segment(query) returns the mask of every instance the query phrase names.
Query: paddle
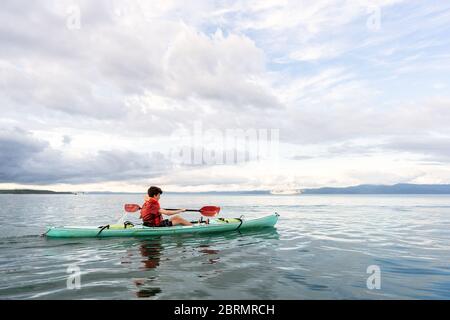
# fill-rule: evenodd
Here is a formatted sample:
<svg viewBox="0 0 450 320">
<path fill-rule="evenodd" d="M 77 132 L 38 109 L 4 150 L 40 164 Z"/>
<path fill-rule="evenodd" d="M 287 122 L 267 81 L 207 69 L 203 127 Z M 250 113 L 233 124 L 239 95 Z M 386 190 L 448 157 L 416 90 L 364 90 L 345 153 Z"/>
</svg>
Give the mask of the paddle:
<svg viewBox="0 0 450 320">
<path fill-rule="evenodd" d="M 186 209 L 186 211 L 191 212 L 200 212 L 203 216 L 212 217 L 216 216 L 220 211 L 220 207 L 214 206 L 205 206 L 200 209 Z M 126 212 L 136 212 L 142 209 L 141 208 L 138 204 L 125 204 L 124 208 Z M 177 209 L 163 209 L 166 210 L 179 210 Z"/>
</svg>

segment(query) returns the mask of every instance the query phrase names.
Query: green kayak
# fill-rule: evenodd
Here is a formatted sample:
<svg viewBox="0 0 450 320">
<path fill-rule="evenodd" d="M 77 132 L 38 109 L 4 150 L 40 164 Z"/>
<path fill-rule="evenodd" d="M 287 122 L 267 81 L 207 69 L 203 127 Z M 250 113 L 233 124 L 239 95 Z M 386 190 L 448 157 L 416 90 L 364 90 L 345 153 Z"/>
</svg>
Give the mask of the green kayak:
<svg viewBox="0 0 450 320">
<path fill-rule="evenodd" d="M 210 233 L 243 230 L 254 229 L 268 227 L 272 227 L 276 224 L 279 215 L 276 213 L 259 218 L 249 219 L 244 217 L 238 218 L 220 218 L 210 219 L 209 224 L 203 223 L 190 226 L 154 227 L 147 227 L 140 225 L 133 226 L 133 225 L 116 224 L 100 226 L 76 226 L 50 227 L 44 236 L 55 238 L 71 238 L 90 237 L 94 238 L 113 237 L 142 237 L 181 234 L 187 234 Z"/>
</svg>

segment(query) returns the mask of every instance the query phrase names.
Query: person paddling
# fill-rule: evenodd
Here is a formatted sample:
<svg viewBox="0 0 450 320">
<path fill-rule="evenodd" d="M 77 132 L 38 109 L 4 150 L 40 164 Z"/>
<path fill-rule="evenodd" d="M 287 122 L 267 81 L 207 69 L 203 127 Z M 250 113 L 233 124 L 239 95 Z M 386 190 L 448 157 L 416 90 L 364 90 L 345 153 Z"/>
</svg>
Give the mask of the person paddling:
<svg viewBox="0 0 450 320">
<path fill-rule="evenodd" d="M 148 197 L 146 197 L 145 202 L 142 207 L 141 212 L 141 217 L 143 220 L 143 225 L 150 227 L 169 227 L 174 225 L 178 225 L 191 226 L 192 223 L 179 216 L 175 216 L 169 219 L 163 219 L 162 215 L 172 216 L 180 213 L 186 211 L 186 209 L 168 210 L 160 208 L 159 200 L 161 195 L 163 192 L 160 188 L 155 186 L 151 186 L 148 190 Z"/>
</svg>

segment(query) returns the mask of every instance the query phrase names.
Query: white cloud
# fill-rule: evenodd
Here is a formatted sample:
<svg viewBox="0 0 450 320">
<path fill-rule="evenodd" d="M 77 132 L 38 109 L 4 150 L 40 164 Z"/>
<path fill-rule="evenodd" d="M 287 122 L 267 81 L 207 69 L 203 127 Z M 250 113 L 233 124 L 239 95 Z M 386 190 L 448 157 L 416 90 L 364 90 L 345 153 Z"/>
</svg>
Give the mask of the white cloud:
<svg viewBox="0 0 450 320">
<path fill-rule="evenodd" d="M 311 61 L 325 59 L 333 58 L 342 54 L 343 49 L 331 44 L 322 44 L 318 45 L 308 46 L 306 48 L 295 51 L 289 54 L 289 58 L 294 60 L 305 61 Z"/>
</svg>

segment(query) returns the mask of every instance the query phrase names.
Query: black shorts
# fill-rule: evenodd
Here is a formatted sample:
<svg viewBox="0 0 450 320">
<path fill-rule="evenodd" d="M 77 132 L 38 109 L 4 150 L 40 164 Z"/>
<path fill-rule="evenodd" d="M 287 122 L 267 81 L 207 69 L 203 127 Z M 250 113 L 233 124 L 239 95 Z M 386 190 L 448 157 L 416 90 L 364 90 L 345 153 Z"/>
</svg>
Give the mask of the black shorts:
<svg viewBox="0 0 450 320">
<path fill-rule="evenodd" d="M 168 227 L 173 226 L 172 222 L 168 219 L 166 219 L 162 221 L 161 222 L 159 225 L 151 225 L 150 223 L 146 222 L 143 223 L 144 226 L 151 227 Z"/>
</svg>

